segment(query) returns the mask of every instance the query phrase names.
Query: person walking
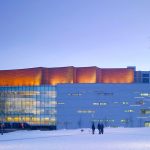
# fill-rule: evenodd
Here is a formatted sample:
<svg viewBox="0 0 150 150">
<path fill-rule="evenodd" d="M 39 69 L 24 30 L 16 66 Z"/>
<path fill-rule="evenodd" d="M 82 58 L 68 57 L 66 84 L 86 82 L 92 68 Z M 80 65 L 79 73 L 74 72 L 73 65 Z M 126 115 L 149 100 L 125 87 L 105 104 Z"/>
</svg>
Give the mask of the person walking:
<svg viewBox="0 0 150 150">
<path fill-rule="evenodd" d="M 92 134 L 96 133 L 95 132 L 95 126 L 93 122 L 92 124 Z"/>
<path fill-rule="evenodd" d="M 4 131 L 4 123 L 1 123 L 0 127 L 1 125 L 1 135 L 3 135 Z"/>
<path fill-rule="evenodd" d="M 24 129 L 24 123 L 21 123 L 21 128 Z"/>
<path fill-rule="evenodd" d="M 101 133 L 101 124 L 99 122 L 97 126 L 99 133 L 100 135 Z"/>
<path fill-rule="evenodd" d="M 101 127 L 101 132 L 103 135 L 104 131 L 104 126 L 102 122 Z"/>
</svg>

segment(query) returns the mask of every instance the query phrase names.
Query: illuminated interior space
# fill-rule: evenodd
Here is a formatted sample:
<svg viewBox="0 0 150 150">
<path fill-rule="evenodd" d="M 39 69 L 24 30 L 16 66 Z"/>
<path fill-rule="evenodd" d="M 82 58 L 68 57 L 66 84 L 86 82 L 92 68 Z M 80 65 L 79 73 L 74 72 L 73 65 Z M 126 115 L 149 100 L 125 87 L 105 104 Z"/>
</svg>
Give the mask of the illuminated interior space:
<svg viewBox="0 0 150 150">
<path fill-rule="evenodd" d="M 56 126 L 56 92 L 55 87 L 49 86 L 18 86 L 14 87 L 0 87 L 0 115 L 0 121 L 8 122 L 13 123 L 26 123 L 33 126 L 35 125 L 38 126 Z"/>
</svg>

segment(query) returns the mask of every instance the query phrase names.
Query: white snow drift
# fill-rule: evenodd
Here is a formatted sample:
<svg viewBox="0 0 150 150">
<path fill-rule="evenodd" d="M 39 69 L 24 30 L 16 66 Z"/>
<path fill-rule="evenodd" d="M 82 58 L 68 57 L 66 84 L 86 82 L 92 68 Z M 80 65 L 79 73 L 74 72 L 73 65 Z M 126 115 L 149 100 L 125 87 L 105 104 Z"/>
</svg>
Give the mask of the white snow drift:
<svg viewBox="0 0 150 150">
<path fill-rule="evenodd" d="M 150 128 L 105 128 L 105 130 L 104 135 L 99 135 L 97 130 L 96 134 L 92 135 L 90 129 L 84 129 L 83 133 L 80 129 L 74 130 L 68 130 L 46 131 L 20 131 L 9 133 L 2 135 L 0 135 L 0 150 L 150 150 Z"/>
</svg>

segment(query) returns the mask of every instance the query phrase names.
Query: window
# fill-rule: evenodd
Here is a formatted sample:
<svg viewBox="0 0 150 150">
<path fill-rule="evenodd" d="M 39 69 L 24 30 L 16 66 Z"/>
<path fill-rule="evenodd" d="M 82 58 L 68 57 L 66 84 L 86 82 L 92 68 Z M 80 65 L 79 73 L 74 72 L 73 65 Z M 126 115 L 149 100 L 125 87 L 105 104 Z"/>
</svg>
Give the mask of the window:
<svg viewBox="0 0 150 150">
<path fill-rule="evenodd" d="M 130 113 L 134 112 L 134 110 L 125 110 L 124 112 Z"/>
<path fill-rule="evenodd" d="M 95 113 L 95 111 L 91 110 L 79 110 L 76 112 L 81 113 Z"/>
<path fill-rule="evenodd" d="M 115 101 L 116 102 L 112 102 L 115 104 L 119 104 L 119 102 Z"/>
<path fill-rule="evenodd" d="M 144 83 L 149 83 L 149 78 L 143 78 L 142 81 Z"/>
<path fill-rule="evenodd" d="M 144 114 L 150 114 L 150 109 L 141 109 L 141 113 Z"/>
<path fill-rule="evenodd" d="M 142 100 L 138 101 L 135 103 L 139 105 L 144 105 L 144 101 Z"/>
<path fill-rule="evenodd" d="M 146 97 L 150 97 L 150 93 L 142 93 L 139 95 Z"/>
<path fill-rule="evenodd" d="M 57 102 L 58 105 L 64 105 L 66 103 L 62 102 Z"/>
<path fill-rule="evenodd" d="M 68 93 L 68 96 L 81 96 L 83 94 L 79 93 Z"/>
<path fill-rule="evenodd" d="M 48 91 L 43 94 L 45 94 L 51 98 L 56 98 L 57 94 L 56 91 Z"/>
<path fill-rule="evenodd" d="M 103 96 L 112 96 L 113 94 L 114 93 L 109 93 L 105 92 L 107 93 L 103 92 L 99 92 L 96 94 Z"/>
<path fill-rule="evenodd" d="M 107 102 L 96 102 L 94 103 L 93 104 L 93 105 L 100 106 L 106 106 L 107 104 Z"/>
<path fill-rule="evenodd" d="M 97 120 L 99 119 L 95 119 L 91 121 L 96 122 L 115 122 L 115 120 L 113 119 L 103 119 Z"/>
<path fill-rule="evenodd" d="M 146 127 L 150 127 L 150 121 L 149 123 L 148 121 L 144 123 L 145 128 Z"/>
<path fill-rule="evenodd" d="M 128 105 L 128 102 L 124 102 L 126 101 L 122 102 L 123 105 Z"/>
<path fill-rule="evenodd" d="M 19 95 L 26 96 L 41 95 L 40 94 L 40 92 L 38 91 L 20 91 L 16 93 Z"/>
<path fill-rule="evenodd" d="M 128 123 L 130 121 L 127 119 L 121 119 L 120 122 L 123 123 Z"/>
<path fill-rule="evenodd" d="M 143 75 L 142 73 L 142 77 L 149 77 L 149 74 L 148 73 L 144 73 Z"/>
</svg>

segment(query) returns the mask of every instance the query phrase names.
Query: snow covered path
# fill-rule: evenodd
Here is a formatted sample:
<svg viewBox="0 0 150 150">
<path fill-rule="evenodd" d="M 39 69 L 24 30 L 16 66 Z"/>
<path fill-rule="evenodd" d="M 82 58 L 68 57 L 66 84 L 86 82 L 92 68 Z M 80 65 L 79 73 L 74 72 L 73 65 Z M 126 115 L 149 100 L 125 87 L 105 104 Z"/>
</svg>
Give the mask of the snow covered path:
<svg viewBox="0 0 150 150">
<path fill-rule="evenodd" d="M 2 135 L 0 135 L 0 150 L 101 150 L 150 150 L 150 128 L 105 128 L 105 132 L 104 135 L 98 135 L 97 131 L 96 134 L 92 136 L 90 129 L 84 129 L 84 133 L 79 130 L 68 130 L 46 131 L 20 131 L 9 133 Z"/>
</svg>

